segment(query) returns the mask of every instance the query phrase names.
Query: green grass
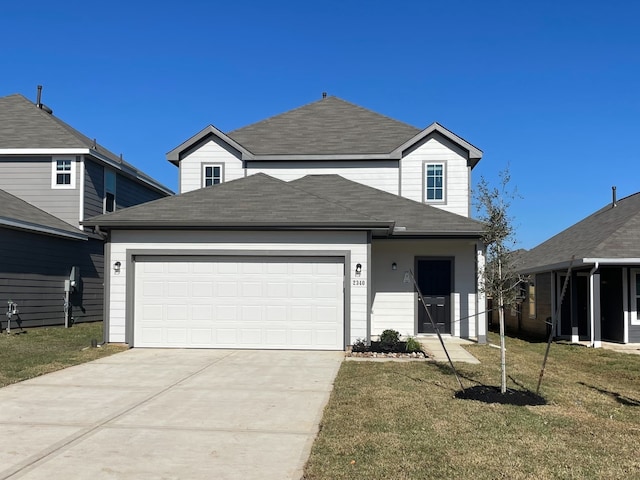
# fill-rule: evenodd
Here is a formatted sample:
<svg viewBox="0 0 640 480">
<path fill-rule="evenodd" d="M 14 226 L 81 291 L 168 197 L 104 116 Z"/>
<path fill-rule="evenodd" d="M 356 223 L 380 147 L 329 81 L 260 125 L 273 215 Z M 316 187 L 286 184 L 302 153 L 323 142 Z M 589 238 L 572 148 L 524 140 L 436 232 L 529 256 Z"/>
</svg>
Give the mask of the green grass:
<svg viewBox="0 0 640 480">
<path fill-rule="evenodd" d="M 454 398 L 459 387 L 447 365 L 425 362 L 344 362 L 339 373 L 305 472 L 305 479 L 466 479 L 525 479 L 638 478 L 640 467 L 640 356 L 568 345 L 553 344 L 540 392 L 547 404 L 536 406 L 520 406 Z M 535 390 L 546 344 L 507 338 L 508 388 L 517 391 Z M 480 365 L 456 364 L 466 389 L 479 385 L 500 386 L 500 351 L 488 346 L 473 345 L 468 349 L 481 361 Z M 489 339 L 497 344 L 497 338 L 492 334 Z"/>
<path fill-rule="evenodd" d="M 126 347 L 119 345 L 107 345 L 100 348 L 89 348 L 93 339 L 101 342 L 103 337 L 102 330 L 102 322 L 77 324 L 70 328 L 58 327 L 44 327 L 27 329 L 22 333 L 17 329 L 12 329 L 11 335 L 4 332 L 0 335 L 0 387 L 4 386 L 58 370 L 70 366 L 86 362 L 124 350 Z"/>
</svg>

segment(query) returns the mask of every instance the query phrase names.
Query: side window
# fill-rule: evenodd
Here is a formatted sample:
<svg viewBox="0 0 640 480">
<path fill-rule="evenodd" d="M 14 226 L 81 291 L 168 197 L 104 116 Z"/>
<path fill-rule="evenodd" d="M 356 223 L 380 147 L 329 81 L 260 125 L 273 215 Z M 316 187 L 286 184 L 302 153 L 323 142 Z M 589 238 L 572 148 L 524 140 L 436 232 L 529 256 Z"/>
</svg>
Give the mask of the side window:
<svg viewBox="0 0 640 480">
<path fill-rule="evenodd" d="M 52 188 L 63 189 L 75 189 L 75 170 L 76 162 L 69 158 L 53 157 L 52 164 L 52 182 L 51 184 Z"/>
<path fill-rule="evenodd" d="M 214 185 L 219 184 L 223 182 L 223 164 L 207 164 L 203 166 L 203 187 L 208 187 Z"/>
<path fill-rule="evenodd" d="M 535 284 L 531 283 L 528 286 L 528 303 L 529 317 L 535 320 L 536 316 L 536 297 Z"/>
<path fill-rule="evenodd" d="M 104 182 L 105 186 L 104 205 L 104 213 L 114 212 L 116 209 L 116 173 L 111 170 L 105 169 Z"/>
<path fill-rule="evenodd" d="M 425 190 L 424 195 L 425 202 L 441 202 L 445 201 L 445 165 L 442 163 L 425 163 L 424 168 L 424 174 L 425 178 L 424 183 Z"/>
</svg>

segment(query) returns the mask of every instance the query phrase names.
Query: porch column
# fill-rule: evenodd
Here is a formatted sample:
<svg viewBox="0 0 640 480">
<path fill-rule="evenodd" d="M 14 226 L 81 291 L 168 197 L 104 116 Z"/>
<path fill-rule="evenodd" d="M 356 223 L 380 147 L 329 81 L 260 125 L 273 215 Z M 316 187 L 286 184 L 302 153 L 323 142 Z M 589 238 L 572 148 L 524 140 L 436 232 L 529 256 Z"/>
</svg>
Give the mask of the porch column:
<svg viewBox="0 0 640 480">
<path fill-rule="evenodd" d="M 600 295 L 601 287 L 599 270 L 592 270 L 593 273 L 590 272 L 589 282 L 590 290 L 590 316 L 591 330 L 590 334 L 592 347 L 597 348 L 601 348 L 601 314 Z"/>
<path fill-rule="evenodd" d="M 486 312 L 487 308 L 487 304 L 484 285 L 485 259 L 484 250 L 484 246 L 480 244 L 476 245 L 477 250 L 476 287 L 476 336 L 479 344 L 486 344 L 487 340 L 487 316 Z"/>
</svg>

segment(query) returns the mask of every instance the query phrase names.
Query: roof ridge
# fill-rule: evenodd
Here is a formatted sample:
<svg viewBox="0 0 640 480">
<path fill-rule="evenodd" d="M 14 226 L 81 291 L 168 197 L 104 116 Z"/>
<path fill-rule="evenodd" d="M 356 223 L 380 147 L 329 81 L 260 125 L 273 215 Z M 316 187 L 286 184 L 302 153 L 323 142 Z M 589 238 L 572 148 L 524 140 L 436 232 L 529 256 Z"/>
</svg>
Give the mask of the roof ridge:
<svg viewBox="0 0 640 480">
<path fill-rule="evenodd" d="M 327 96 L 329 97 L 319 99 L 280 113 L 272 115 L 266 118 L 243 126 L 227 132 L 226 135 L 230 136 L 237 131 L 254 126 L 258 124 L 265 123 L 283 115 L 289 114 L 319 103 L 329 100 L 336 100 L 340 102 L 367 112 L 397 123 L 417 130 L 416 134 L 420 132 L 420 128 L 402 121 L 396 119 L 386 115 L 348 101 L 334 95 Z"/>
<path fill-rule="evenodd" d="M 296 179 L 288 182 L 283 182 L 291 187 L 302 192 L 306 194 L 320 199 L 324 201 L 332 204 L 337 205 L 345 209 L 356 213 L 371 220 L 382 221 L 387 221 L 387 220 L 374 217 L 361 211 L 345 205 L 333 199 L 328 198 L 309 191 L 306 189 L 296 185 L 291 184 L 300 179 Z"/>
<path fill-rule="evenodd" d="M 380 196 L 385 195 L 389 197 L 393 197 L 394 199 L 428 208 L 439 213 L 448 214 L 464 218 L 482 225 L 482 221 L 452 212 L 418 201 L 396 194 L 375 188 L 346 178 L 338 174 L 308 174 L 298 179 L 290 181 L 293 182 L 299 181 L 309 177 L 323 177 L 334 176 L 339 178 L 343 181 L 355 184 L 360 188 L 375 191 L 376 195 Z"/>
</svg>

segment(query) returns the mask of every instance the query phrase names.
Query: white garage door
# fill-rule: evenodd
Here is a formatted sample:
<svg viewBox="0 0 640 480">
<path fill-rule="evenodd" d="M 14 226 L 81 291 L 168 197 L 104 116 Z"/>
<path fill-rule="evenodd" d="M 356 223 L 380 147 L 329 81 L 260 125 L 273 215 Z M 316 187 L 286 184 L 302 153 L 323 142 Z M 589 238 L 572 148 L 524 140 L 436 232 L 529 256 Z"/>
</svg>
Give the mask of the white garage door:
<svg viewBox="0 0 640 480">
<path fill-rule="evenodd" d="M 341 258 L 249 257 L 138 257 L 135 266 L 134 346 L 142 347 L 219 348 L 249 348 L 339 350 L 344 349 L 344 297 L 343 290 L 344 266 Z"/>
</svg>

